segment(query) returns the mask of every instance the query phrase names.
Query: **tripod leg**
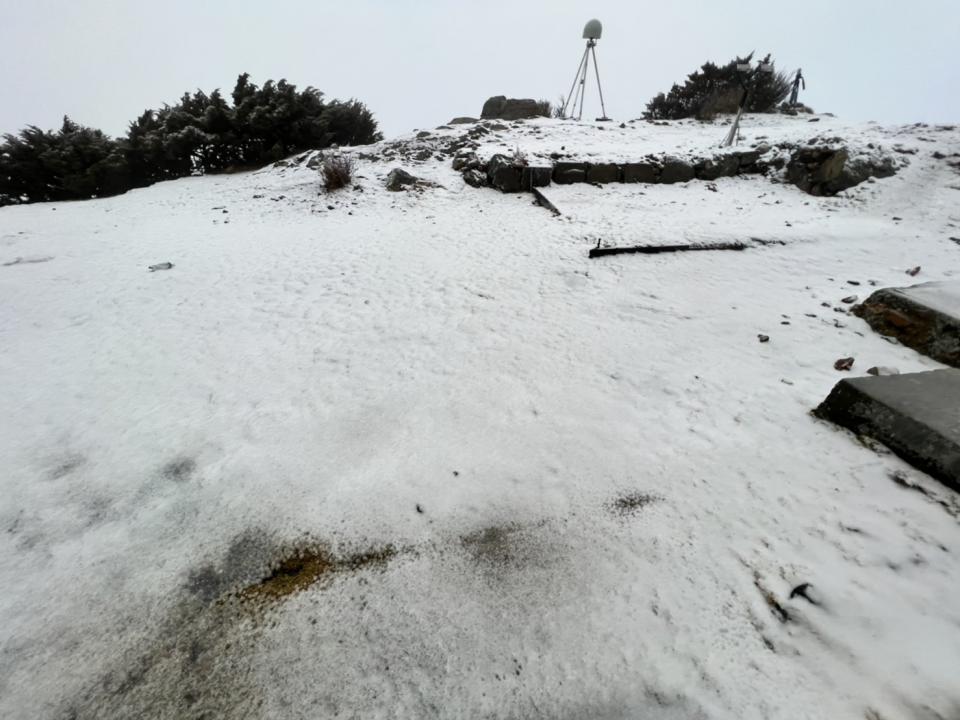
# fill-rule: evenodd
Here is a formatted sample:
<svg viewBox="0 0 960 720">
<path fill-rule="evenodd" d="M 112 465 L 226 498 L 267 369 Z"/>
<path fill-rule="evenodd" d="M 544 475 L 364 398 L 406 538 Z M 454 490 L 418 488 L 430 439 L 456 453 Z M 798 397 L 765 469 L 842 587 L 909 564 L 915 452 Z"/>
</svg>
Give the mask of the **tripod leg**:
<svg viewBox="0 0 960 720">
<path fill-rule="evenodd" d="M 602 116 L 605 120 L 607 117 L 600 79 L 598 65 L 595 52 L 595 47 L 593 47 L 592 52 L 596 77 L 601 105 L 602 111 Z"/>
<path fill-rule="evenodd" d="M 580 103 L 577 120 L 582 120 L 583 107 L 585 98 L 586 83 L 589 67 L 589 53 L 592 47 L 589 43 L 584 57 L 585 62 L 581 79 L 580 98 Z"/>
<path fill-rule="evenodd" d="M 587 58 L 587 52 L 586 50 L 581 60 L 569 93 L 563 107 L 563 117 L 567 118 L 567 109 L 569 105 L 572 113 L 576 108 L 575 90 L 582 75 L 583 65 Z M 571 100 L 573 101 L 571 106 Z"/>
</svg>

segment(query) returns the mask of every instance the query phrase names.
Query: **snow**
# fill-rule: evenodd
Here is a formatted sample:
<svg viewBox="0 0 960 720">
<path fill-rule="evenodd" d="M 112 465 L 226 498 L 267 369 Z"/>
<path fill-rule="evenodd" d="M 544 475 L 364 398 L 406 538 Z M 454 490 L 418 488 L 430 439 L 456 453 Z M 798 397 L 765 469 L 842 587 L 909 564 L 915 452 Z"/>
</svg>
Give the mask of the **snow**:
<svg viewBox="0 0 960 720">
<path fill-rule="evenodd" d="M 932 309 L 951 316 L 960 318 L 960 281 L 950 281 L 946 282 L 936 282 L 924 283 L 904 288 L 898 292 L 903 295 Z"/>
<path fill-rule="evenodd" d="M 522 196 L 470 189 L 444 160 L 407 166 L 442 187 L 390 194 L 381 183 L 394 162 L 359 160 L 360 190 L 318 196 L 316 174 L 302 165 L 164 183 L 115 198 L 0 209 L 0 376 L 4 381 L 0 498 L 0 716 L 9 717 L 352 717 L 950 718 L 960 710 L 955 668 L 960 660 L 960 498 L 882 449 L 867 446 L 809 414 L 840 378 L 834 359 L 855 356 L 854 375 L 876 364 L 914 372 L 942 366 L 872 332 L 839 299 L 905 283 L 905 270 L 921 264 L 919 280 L 941 282 L 957 277 L 960 176 L 931 152 L 960 153 L 960 132 L 929 127 L 885 128 L 821 118 L 745 118 L 747 143 L 840 136 L 857 148 L 902 146 L 910 163 L 895 176 L 822 199 L 758 176 L 666 186 L 551 186 L 545 192 L 564 214 L 557 219 Z M 639 157 L 655 151 L 706 155 L 724 135 L 720 124 L 627 125 L 535 121 L 484 138 L 481 154 L 520 148 L 533 156 L 575 147 L 581 158 Z M 229 602 L 224 593 L 261 580 L 282 549 L 306 542 L 327 545 L 337 557 L 389 545 L 397 552 L 386 564 L 344 571 L 260 610 Z M 743 251 L 587 258 L 598 237 L 610 243 L 765 240 Z M 807 581 L 818 606 L 789 593 Z M 650 501 L 630 508 L 617 499 L 640 494 Z M 890 481 L 895 470 L 923 492 Z"/>
</svg>

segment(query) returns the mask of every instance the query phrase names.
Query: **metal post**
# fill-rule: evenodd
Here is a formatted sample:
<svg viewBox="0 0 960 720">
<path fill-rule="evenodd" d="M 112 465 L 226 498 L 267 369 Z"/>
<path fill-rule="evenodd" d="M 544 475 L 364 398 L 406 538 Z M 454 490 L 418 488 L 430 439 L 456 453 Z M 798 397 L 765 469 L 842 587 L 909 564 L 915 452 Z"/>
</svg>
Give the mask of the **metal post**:
<svg viewBox="0 0 960 720">
<path fill-rule="evenodd" d="M 586 90 L 586 83 L 589 67 L 589 53 L 593 46 L 593 41 L 588 39 L 587 47 L 585 51 L 585 63 L 583 69 L 583 74 L 581 79 L 580 96 L 580 105 L 577 120 L 582 120 L 583 107 L 584 105 Z"/>
<path fill-rule="evenodd" d="M 602 111 L 602 120 L 608 120 L 606 113 L 599 73 L 598 65 L 595 52 L 595 44 L 591 47 L 594 63 L 595 71 Z"/>
</svg>

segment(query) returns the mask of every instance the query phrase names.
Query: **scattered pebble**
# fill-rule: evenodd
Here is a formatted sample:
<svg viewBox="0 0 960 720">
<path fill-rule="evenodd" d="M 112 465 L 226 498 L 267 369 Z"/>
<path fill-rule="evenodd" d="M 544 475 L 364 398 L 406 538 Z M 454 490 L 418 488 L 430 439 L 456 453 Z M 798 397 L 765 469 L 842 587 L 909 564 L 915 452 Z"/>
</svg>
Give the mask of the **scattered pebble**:
<svg viewBox="0 0 960 720">
<path fill-rule="evenodd" d="M 840 301 L 846 304 L 851 304 L 857 301 L 858 297 L 857 295 L 852 295 L 844 298 Z"/>
<path fill-rule="evenodd" d="M 762 334 L 758 334 L 758 339 L 760 343 L 766 343 L 770 340 L 769 336 Z"/>
<path fill-rule="evenodd" d="M 867 374 L 875 376 L 880 376 L 899 375 L 900 373 L 897 368 L 882 366 L 875 366 L 866 370 Z"/>
<path fill-rule="evenodd" d="M 834 364 L 834 368 L 839 371 L 849 371 L 852 367 L 855 361 L 856 360 L 852 357 L 838 359 Z"/>
<path fill-rule="evenodd" d="M 915 267 L 910 269 L 906 271 L 906 275 L 907 274 L 911 276 L 916 276 L 921 270 L 921 266 L 917 266 Z"/>
</svg>

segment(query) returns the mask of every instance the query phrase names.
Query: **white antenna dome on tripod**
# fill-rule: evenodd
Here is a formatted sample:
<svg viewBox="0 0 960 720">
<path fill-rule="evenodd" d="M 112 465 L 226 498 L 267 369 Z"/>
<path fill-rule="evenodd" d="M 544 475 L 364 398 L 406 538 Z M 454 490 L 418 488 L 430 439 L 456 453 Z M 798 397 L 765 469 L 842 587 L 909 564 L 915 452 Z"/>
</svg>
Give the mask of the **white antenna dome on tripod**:
<svg viewBox="0 0 960 720">
<path fill-rule="evenodd" d="M 592 19 L 586 23 L 583 33 L 583 38 L 590 40 L 597 40 L 601 38 L 602 32 L 602 25 L 600 21 L 596 19 Z"/>
</svg>

